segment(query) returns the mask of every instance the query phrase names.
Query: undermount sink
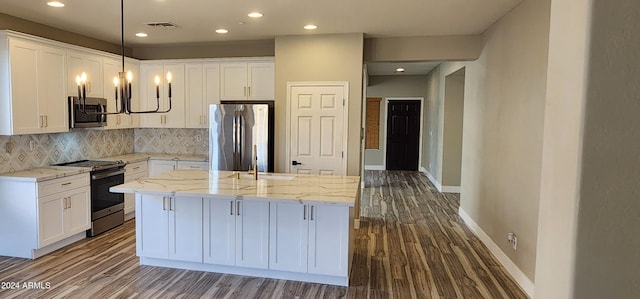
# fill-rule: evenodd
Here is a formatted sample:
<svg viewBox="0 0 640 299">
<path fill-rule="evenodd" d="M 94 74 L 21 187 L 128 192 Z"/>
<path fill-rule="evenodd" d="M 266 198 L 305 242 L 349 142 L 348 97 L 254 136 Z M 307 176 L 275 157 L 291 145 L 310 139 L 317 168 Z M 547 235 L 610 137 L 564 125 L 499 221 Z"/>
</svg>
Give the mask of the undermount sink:
<svg viewBox="0 0 640 299">
<path fill-rule="evenodd" d="M 284 174 L 264 173 L 258 173 L 258 179 L 271 180 L 291 180 L 295 177 L 293 176 L 288 175 Z M 244 180 L 248 179 L 253 180 L 254 178 L 253 174 L 249 174 L 245 172 L 239 173 L 239 180 L 240 179 Z M 226 178 L 238 178 L 238 174 L 236 173 L 230 175 Z"/>
</svg>

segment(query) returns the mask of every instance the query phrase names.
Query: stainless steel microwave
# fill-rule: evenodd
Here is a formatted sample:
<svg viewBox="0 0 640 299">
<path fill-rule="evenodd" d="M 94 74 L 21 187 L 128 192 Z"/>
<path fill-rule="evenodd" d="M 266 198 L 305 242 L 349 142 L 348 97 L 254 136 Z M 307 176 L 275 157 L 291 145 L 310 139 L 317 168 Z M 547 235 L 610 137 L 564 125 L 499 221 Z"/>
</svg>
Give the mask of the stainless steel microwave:
<svg viewBox="0 0 640 299">
<path fill-rule="evenodd" d="M 85 102 L 84 100 L 81 101 L 78 97 L 72 96 L 68 98 L 69 106 L 69 124 L 70 128 L 80 128 L 101 127 L 106 125 L 107 117 L 103 114 L 99 114 L 107 111 L 107 100 L 103 98 L 97 98 L 87 97 Z"/>
</svg>

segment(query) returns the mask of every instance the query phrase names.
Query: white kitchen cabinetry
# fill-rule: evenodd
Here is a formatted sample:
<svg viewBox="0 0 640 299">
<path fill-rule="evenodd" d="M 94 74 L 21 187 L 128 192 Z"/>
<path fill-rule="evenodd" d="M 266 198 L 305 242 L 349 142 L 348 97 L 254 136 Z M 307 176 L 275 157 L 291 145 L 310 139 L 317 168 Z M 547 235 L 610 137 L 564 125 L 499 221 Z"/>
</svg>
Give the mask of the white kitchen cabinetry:
<svg viewBox="0 0 640 299">
<path fill-rule="evenodd" d="M 269 265 L 268 253 L 269 235 L 269 201 L 236 200 L 231 197 L 227 199 L 204 198 L 204 262 L 210 264 L 245 267 L 263 269 L 267 269 Z"/>
<path fill-rule="evenodd" d="M 86 237 L 85 231 L 91 227 L 89 173 L 84 173 L 56 179 L 38 182 L 30 181 L 22 181 L 0 180 L 0 188 L 3 197 L 0 203 L 0 240 L 11 240 L 11 242 L 0 242 L 0 255 L 28 258 L 36 258 Z"/>
<path fill-rule="evenodd" d="M 220 64 L 220 74 L 221 78 L 220 82 L 221 96 L 221 100 L 269 100 L 275 98 L 275 78 L 274 65 L 273 61 L 254 61 L 252 62 L 232 62 Z"/>
<path fill-rule="evenodd" d="M 167 172 L 178 169 L 191 169 L 208 170 L 209 164 L 208 162 L 199 161 L 175 160 L 157 160 L 149 160 L 149 175 L 150 177 L 158 175 Z"/>
<path fill-rule="evenodd" d="M 349 235 L 349 207 L 332 205 L 273 202 L 270 208 L 270 256 L 269 267 L 273 270 L 277 270 L 346 277 L 348 273 Z"/>
<path fill-rule="evenodd" d="M 136 237 L 137 255 L 142 257 L 168 259 L 195 262 L 202 262 L 203 253 L 202 234 L 202 212 L 203 202 L 202 198 L 176 197 L 136 194 L 136 230 L 144 233 Z"/>
<path fill-rule="evenodd" d="M 76 80 L 77 76 L 84 72 L 87 74 L 86 91 L 86 97 L 103 97 L 104 93 L 103 64 L 102 57 L 94 54 L 74 51 L 67 51 L 67 92 L 69 96 L 78 96 L 78 88 Z"/>
<path fill-rule="evenodd" d="M 198 64 L 194 63 L 185 65 L 186 81 L 186 93 L 185 97 L 186 103 L 186 128 L 208 128 L 209 120 L 208 121 L 209 104 L 220 104 L 220 77 L 219 64 L 215 63 Z"/>
<path fill-rule="evenodd" d="M 141 162 L 130 163 L 125 166 L 125 178 L 124 176 L 125 183 L 131 182 L 137 179 L 148 176 L 148 161 L 139 161 Z M 127 192 L 124 196 L 124 207 L 125 221 L 134 217 L 135 207 L 135 195 Z"/>
<path fill-rule="evenodd" d="M 149 128 L 185 128 L 185 68 L 184 64 L 179 64 L 143 63 L 140 68 L 141 74 L 141 79 L 140 86 L 141 110 L 154 110 L 158 106 L 157 102 L 156 85 L 154 80 L 156 76 L 160 76 L 159 93 L 160 100 L 159 107 L 159 111 L 166 111 L 169 107 L 169 101 L 168 94 L 169 90 L 166 78 L 167 73 L 171 71 L 172 77 L 171 86 L 172 91 L 171 104 L 171 110 L 167 113 L 155 113 L 143 114 L 141 118 L 141 126 Z"/>
<path fill-rule="evenodd" d="M 122 64 L 121 60 L 109 58 L 104 58 L 103 63 L 104 96 L 107 100 L 107 110 L 110 112 L 115 112 L 120 107 L 116 107 L 115 96 L 116 91 L 113 82 L 114 77 L 119 77 L 119 74 L 122 70 Z M 121 114 L 107 115 L 107 129 L 117 129 L 134 128 L 139 125 L 139 114 L 127 114 L 123 113 Z M 131 71 L 133 76 L 132 87 L 132 95 L 131 104 L 133 105 L 132 110 L 137 111 L 139 110 L 140 97 L 139 84 L 140 80 L 139 73 L 139 65 L 125 60 L 125 71 Z M 120 100 L 120 95 L 118 92 L 118 99 Z"/>
<path fill-rule="evenodd" d="M 63 132 L 68 131 L 66 79 L 64 75 L 66 64 L 66 53 L 64 49 L 58 48 L 41 43 L 12 36 L 3 31 L 0 35 L 0 134 L 7 135 L 29 134 Z"/>
</svg>

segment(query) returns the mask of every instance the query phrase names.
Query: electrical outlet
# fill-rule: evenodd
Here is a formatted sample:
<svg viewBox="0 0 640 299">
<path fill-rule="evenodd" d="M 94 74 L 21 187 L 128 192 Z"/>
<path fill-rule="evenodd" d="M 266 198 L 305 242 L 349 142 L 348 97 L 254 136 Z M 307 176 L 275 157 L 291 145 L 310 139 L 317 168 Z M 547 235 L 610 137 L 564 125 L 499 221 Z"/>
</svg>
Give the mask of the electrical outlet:
<svg viewBox="0 0 640 299">
<path fill-rule="evenodd" d="M 199 135 L 195 135 L 196 138 L 195 138 L 197 142 L 200 142 L 202 139 L 201 135 L 197 134 Z"/>
<path fill-rule="evenodd" d="M 106 134 L 103 134 L 102 137 L 103 143 L 106 143 L 107 142 L 107 138 Z"/>
<path fill-rule="evenodd" d="M 30 140 L 29 143 L 29 147 L 30 151 L 34 151 L 35 147 L 35 142 L 34 140 Z"/>
<path fill-rule="evenodd" d="M 517 244 L 518 240 L 517 239 L 517 235 L 515 233 L 511 232 L 510 231 L 507 235 L 507 239 L 508 241 L 512 246 L 514 250 L 517 250 Z"/>
</svg>

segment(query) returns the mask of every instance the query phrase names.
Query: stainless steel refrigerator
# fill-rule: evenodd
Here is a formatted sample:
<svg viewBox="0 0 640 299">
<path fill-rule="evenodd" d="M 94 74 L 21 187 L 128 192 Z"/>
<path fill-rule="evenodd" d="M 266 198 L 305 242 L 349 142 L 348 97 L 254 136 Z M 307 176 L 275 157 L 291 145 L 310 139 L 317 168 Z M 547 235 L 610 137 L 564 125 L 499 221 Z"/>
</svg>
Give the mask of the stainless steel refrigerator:
<svg viewBox="0 0 640 299">
<path fill-rule="evenodd" d="M 245 171 L 253 168 L 254 144 L 257 148 L 258 172 L 273 172 L 273 105 L 271 100 L 262 104 L 246 104 L 246 102 L 235 102 L 231 104 L 224 104 L 210 105 L 209 118 L 209 157 L 211 170 L 228 170 Z"/>
</svg>

